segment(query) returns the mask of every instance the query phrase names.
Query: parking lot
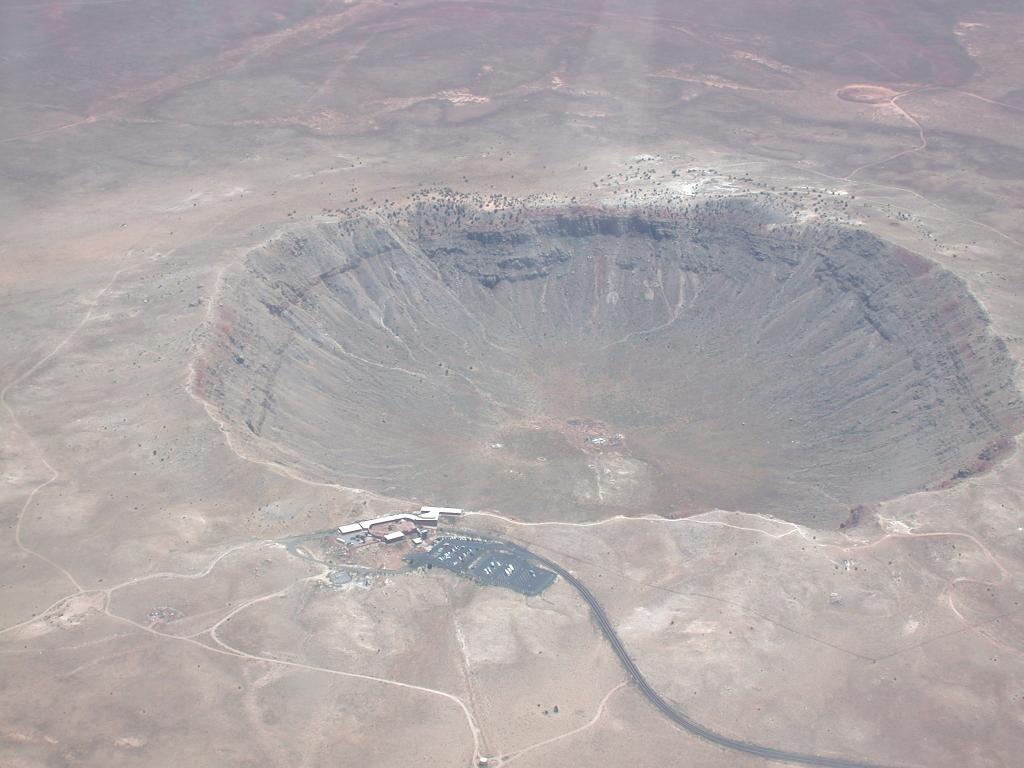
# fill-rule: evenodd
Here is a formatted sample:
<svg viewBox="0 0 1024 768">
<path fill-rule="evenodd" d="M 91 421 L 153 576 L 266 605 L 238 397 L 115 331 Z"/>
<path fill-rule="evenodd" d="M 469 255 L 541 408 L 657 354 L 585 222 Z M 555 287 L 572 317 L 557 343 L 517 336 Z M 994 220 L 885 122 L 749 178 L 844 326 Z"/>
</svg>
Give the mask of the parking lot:
<svg viewBox="0 0 1024 768">
<path fill-rule="evenodd" d="M 444 538 L 438 540 L 428 552 L 415 553 L 410 558 L 413 565 L 421 567 L 440 567 L 484 585 L 507 588 L 526 595 L 538 595 L 556 579 L 554 573 L 539 566 L 525 549 L 486 541 L 452 538 Z"/>
</svg>

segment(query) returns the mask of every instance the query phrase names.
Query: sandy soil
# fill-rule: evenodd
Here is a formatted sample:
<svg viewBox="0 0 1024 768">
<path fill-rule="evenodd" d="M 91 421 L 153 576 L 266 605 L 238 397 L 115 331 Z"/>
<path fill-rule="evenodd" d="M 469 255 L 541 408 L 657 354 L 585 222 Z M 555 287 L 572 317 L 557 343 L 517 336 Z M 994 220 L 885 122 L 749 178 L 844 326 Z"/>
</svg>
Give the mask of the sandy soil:
<svg viewBox="0 0 1024 768">
<path fill-rule="evenodd" d="M 482 2 L 208 4 L 202 7 L 144 1 L 129 3 L 17 3 L 0 9 L 5 87 L 0 98 L 0 323 L 0 467 L 0 678 L 0 764 L 7 766 L 469 765 L 482 754 L 513 765 L 754 765 L 670 727 L 629 685 L 578 598 L 561 583 L 529 600 L 431 572 L 328 585 L 324 568 L 290 556 L 278 541 L 429 499 L 393 498 L 307 476 L 299 455 L 273 459 L 250 452 L 189 389 L 194 364 L 233 264 L 288 232 L 355 209 L 391 210 L 429 187 L 569 203 L 642 204 L 655 200 L 705 201 L 754 192 L 784 198 L 795 222 L 840 220 L 918 253 L 963 279 L 1016 362 L 1024 352 L 1021 90 L 1023 17 L 1009 6 L 958 2 L 929 6 L 897 0 L 883 9 L 796 3 L 777 10 L 744 0 L 684 6 L 573 3 L 540 7 Z M 497 509 L 465 518 L 465 525 L 514 537 L 575 571 L 599 596 L 652 684 L 715 730 L 772 745 L 900 766 L 1013 766 L 1022 749 L 1024 463 L 1015 438 L 1011 452 L 987 471 L 952 485 L 883 501 L 851 528 L 811 528 L 767 517 L 752 505 L 673 521 L 596 518 L 584 526 Z"/>
</svg>

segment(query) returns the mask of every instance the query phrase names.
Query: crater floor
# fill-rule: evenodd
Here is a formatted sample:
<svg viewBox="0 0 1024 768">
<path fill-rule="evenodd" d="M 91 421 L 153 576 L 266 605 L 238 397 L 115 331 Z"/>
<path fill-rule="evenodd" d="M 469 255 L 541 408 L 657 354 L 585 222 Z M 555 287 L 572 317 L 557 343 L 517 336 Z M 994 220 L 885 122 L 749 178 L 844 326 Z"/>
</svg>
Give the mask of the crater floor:
<svg viewBox="0 0 1024 768">
<path fill-rule="evenodd" d="M 213 321 L 202 343 L 192 385 L 244 452 L 322 481 L 455 506 L 494 508 L 523 519 L 588 520 L 619 513 L 681 515 L 712 508 L 741 509 L 817 526 L 836 526 L 860 505 L 955 481 L 986 468 L 1021 427 L 1022 409 L 1004 344 L 989 332 L 985 314 L 960 280 L 932 263 L 862 231 L 826 224 L 798 224 L 749 200 L 735 199 L 640 214 L 619 210 L 538 207 L 486 212 L 450 200 L 423 204 L 405 212 L 297 228 L 250 253 L 226 273 Z"/>
</svg>

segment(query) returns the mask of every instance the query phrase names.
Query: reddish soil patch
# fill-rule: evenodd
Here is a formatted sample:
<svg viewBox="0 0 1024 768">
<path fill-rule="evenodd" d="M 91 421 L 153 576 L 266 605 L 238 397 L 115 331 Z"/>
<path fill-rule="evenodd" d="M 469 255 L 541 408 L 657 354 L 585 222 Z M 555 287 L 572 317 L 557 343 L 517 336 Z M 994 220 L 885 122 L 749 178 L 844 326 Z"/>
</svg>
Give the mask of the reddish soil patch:
<svg viewBox="0 0 1024 768">
<path fill-rule="evenodd" d="M 868 516 L 878 512 L 880 505 L 876 503 L 874 504 L 864 504 L 858 505 L 850 509 L 847 519 L 839 524 L 839 530 L 847 530 L 858 526 L 863 519 Z"/>
<path fill-rule="evenodd" d="M 1015 442 L 1011 437 L 1003 437 L 994 441 L 984 448 L 975 460 L 969 462 L 950 478 L 934 486 L 934 490 L 944 490 L 952 487 L 962 480 L 982 475 L 986 473 L 1014 450 Z"/>
</svg>

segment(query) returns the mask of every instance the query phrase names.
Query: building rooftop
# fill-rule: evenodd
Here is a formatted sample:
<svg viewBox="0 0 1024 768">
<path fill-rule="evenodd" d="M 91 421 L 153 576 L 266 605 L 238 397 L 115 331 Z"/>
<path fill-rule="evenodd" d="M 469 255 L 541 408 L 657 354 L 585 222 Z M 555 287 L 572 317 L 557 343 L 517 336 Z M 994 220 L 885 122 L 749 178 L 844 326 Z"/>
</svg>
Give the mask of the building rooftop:
<svg viewBox="0 0 1024 768">
<path fill-rule="evenodd" d="M 463 510 L 460 508 L 438 507 L 432 506 L 422 506 L 420 510 L 420 514 L 438 514 L 458 516 L 463 514 Z"/>
<path fill-rule="evenodd" d="M 441 515 L 455 516 L 464 514 L 462 509 L 442 507 L 423 506 L 418 513 L 408 512 L 388 515 L 344 525 L 338 528 L 338 532 L 342 534 L 354 533 L 360 530 L 369 530 L 374 526 L 406 520 L 417 522 L 436 524 Z"/>
</svg>

